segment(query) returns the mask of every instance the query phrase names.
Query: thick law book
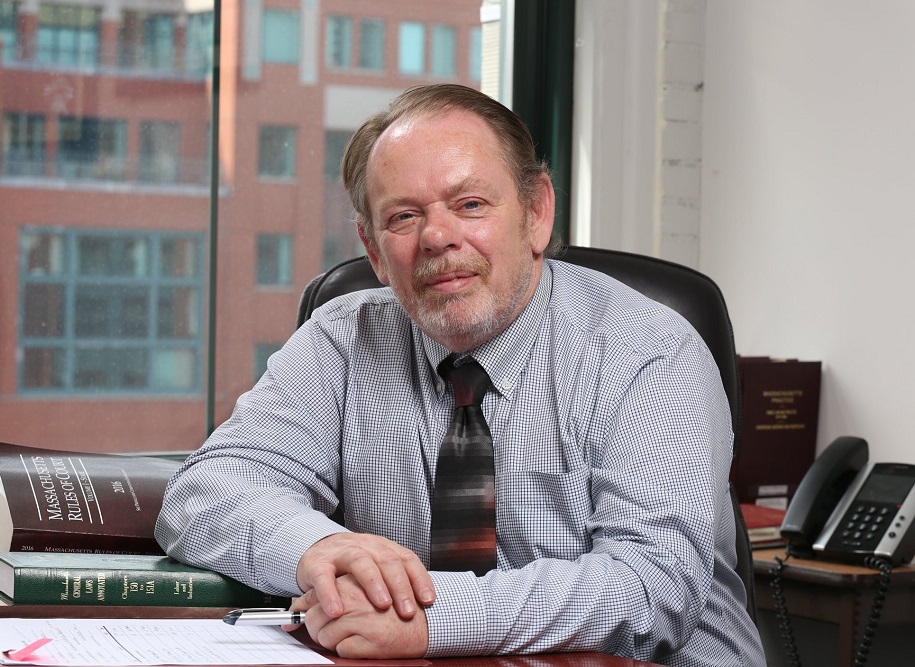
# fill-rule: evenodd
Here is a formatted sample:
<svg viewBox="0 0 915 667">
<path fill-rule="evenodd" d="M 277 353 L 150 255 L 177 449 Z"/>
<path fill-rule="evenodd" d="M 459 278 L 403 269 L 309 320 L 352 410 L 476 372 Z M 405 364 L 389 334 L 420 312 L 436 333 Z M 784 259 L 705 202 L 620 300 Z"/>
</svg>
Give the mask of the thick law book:
<svg viewBox="0 0 915 667">
<path fill-rule="evenodd" d="M 167 556 L 114 554 L 0 552 L 0 594 L 10 599 L 13 604 L 68 605 L 238 607 L 288 607 L 291 598 L 267 594 L 217 572 L 184 564 Z"/>
<path fill-rule="evenodd" d="M 167 481 L 180 465 L 179 461 L 153 457 L 57 451 L 0 443 L 0 551 L 62 552 L 67 553 L 127 553 L 164 555 L 154 537 L 154 525 L 160 510 Z"/>
<path fill-rule="evenodd" d="M 738 447 L 731 471 L 731 478 L 740 501 L 785 509 L 815 457 L 818 423 L 821 375 L 821 361 L 778 360 L 765 357 L 737 357 L 741 399 L 741 416 L 738 434 Z"/>
</svg>

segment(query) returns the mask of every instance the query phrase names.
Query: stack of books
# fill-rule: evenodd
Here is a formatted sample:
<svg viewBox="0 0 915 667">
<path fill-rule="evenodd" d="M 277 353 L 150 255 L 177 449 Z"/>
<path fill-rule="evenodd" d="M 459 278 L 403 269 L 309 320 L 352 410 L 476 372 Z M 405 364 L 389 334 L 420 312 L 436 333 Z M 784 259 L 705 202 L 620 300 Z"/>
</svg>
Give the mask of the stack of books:
<svg viewBox="0 0 915 667">
<path fill-rule="evenodd" d="M 11 605 L 211 607 L 288 607 L 290 598 L 266 594 L 220 573 L 187 565 L 164 555 L 153 534 L 167 482 L 181 463 L 163 458 L 56 451 L 0 443 L 0 603 Z"/>
<path fill-rule="evenodd" d="M 751 546 L 754 549 L 770 548 L 784 545 L 785 541 L 781 535 L 780 530 L 786 511 L 782 509 L 747 503 L 741 503 L 741 511 L 748 530 Z"/>
</svg>

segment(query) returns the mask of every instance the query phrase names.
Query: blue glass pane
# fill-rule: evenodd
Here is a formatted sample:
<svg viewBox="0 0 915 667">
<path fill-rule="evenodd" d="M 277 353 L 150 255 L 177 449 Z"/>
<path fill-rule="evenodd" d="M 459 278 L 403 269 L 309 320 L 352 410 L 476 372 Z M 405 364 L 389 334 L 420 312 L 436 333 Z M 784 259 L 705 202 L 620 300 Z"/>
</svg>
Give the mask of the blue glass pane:
<svg viewBox="0 0 915 667">
<path fill-rule="evenodd" d="M 298 62 L 299 56 L 299 15 L 296 11 L 268 10 L 264 12 L 263 58 L 266 63 L 277 63 L 294 64 Z"/>
<path fill-rule="evenodd" d="M 425 30 L 423 24 L 413 22 L 401 23 L 399 31 L 398 65 L 400 73 L 411 74 L 420 74 L 424 73 L 425 49 Z"/>
</svg>

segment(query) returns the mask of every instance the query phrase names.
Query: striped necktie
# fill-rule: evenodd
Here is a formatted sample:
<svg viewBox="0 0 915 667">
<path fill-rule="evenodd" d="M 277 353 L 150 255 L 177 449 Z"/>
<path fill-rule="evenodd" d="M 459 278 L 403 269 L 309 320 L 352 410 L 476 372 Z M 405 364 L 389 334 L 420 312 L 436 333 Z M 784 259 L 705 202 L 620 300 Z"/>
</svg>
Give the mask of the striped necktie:
<svg viewBox="0 0 915 667">
<path fill-rule="evenodd" d="M 452 383 L 455 399 L 455 410 L 452 421 L 440 448 L 431 507 L 430 570 L 461 571 L 473 570 L 479 577 L 496 567 L 495 501 L 495 481 L 492 436 L 480 406 L 490 383 L 487 373 L 476 361 L 469 357 L 455 365 L 454 357 L 447 357 L 439 367 L 439 375 Z"/>
</svg>

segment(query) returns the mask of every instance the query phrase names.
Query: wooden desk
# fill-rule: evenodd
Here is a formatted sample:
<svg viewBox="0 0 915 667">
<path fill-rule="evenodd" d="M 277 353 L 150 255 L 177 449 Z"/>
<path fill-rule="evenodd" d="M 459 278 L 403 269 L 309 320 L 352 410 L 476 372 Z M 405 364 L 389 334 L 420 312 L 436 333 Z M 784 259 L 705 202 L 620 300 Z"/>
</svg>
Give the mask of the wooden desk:
<svg viewBox="0 0 915 667">
<path fill-rule="evenodd" d="M 782 577 L 785 604 L 790 615 L 832 623 L 838 625 L 839 667 L 849 667 L 853 665 L 863 631 L 868 619 L 879 580 L 879 572 L 865 567 L 792 557 L 784 566 Z M 883 625 L 902 624 L 915 626 L 915 566 L 904 565 L 893 569 L 889 588 L 878 628 Z M 776 607 L 772 594 L 770 570 L 777 565 L 775 557 L 785 558 L 784 548 L 758 550 L 753 552 L 757 608 L 776 612 Z M 878 629 L 875 645 L 881 640 Z"/>
<path fill-rule="evenodd" d="M 110 618 L 221 618 L 232 609 L 197 607 L 187 608 L 165 607 L 52 606 L 32 605 L 0 606 L 0 618 L 47 618 L 51 617 Z M 661 667 L 656 664 L 594 652 L 582 653 L 543 654 L 527 656 L 503 656 L 456 658 L 443 658 L 425 661 L 435 667 Z M 336 663 L 342 665 L 362 665 L 369 667 L 375 664 L 394 665 L 399 661 L 344 660 L 328 656 Z"/>
</svg>

